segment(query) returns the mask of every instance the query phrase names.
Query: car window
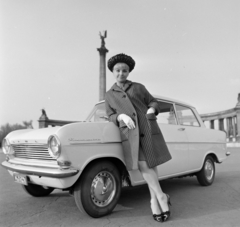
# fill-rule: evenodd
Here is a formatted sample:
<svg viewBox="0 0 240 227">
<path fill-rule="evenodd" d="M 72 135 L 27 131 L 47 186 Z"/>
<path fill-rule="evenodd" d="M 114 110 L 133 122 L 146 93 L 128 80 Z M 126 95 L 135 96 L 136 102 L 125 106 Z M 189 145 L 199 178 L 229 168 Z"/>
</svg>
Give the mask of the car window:
<svg viewBox="0 0 240 227">
<path fill-rule="evenodd" d="M 100 103 L 95 106 L 93 110 L 87 118 L 88 121 L 98 122 L 103 121 L 108 121 L 108 119 L 105 108 L 105 103 Z"/>
<path fill-rule="evenodd" d="M 160 108 L 161 112 L 157 115 L 157 122 L 161 124 L 172 124 L 176 125 L 177 124 L 176 119 L 176 117 L 173 104 L 161 101 L 158 101 Z"/>
<path fill-rule="evenodd" d="M 178 105 L 176 105 L 176 110 L 179 123 L 179 124 L 189 126 L 200 126 L 198 121 L 195 116 L 193 112 L 190 108 L 184 106 Z"/>
</svg>

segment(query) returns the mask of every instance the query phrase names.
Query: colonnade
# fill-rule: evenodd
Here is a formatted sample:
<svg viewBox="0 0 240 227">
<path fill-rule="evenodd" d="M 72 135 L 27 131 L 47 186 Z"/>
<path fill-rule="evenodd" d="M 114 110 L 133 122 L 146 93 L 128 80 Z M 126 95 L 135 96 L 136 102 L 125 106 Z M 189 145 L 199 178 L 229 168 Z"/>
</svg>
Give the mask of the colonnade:
<svg viewBox="0 0 240 227">
<path fill-rule="evenodd" d="M 227 110 L 219 112 L 200 115 L 202 119 L 205 123 L 209 121 L 209 127 L 212 129 L 216 129 L 227 132 L 226 133 L 228 142 L 235 142 L 240 143 L 240 92 L 238 95 L 238 102 L 234 108 Z"/>
</svg>

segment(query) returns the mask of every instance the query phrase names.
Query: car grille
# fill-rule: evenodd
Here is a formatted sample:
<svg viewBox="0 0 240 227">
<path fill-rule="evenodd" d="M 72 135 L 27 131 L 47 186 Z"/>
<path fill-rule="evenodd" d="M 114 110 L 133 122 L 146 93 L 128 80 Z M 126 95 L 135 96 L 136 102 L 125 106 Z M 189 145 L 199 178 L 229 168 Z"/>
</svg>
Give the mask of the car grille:
<svg viewBox="0 0 240 227">
<path fill-rule="evenodd" d="M 47 160 L 57 160 L 53 158 L 52 158 L 49 153 L 48 150 L 48 145 L 46 144 L 12 144 L 12 146 L 15 152 L 15 157 L 29 159 Z"/>
</svg>

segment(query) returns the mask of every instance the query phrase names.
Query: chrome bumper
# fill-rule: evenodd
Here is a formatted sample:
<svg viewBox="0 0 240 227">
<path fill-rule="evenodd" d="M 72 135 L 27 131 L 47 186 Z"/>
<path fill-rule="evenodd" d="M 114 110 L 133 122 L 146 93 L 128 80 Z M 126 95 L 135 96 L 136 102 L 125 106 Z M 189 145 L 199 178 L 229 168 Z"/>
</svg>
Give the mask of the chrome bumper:
<svg viewBox="0 0 240 227">
<path fill-rule="evenodd" d="M 2 164 L 3 167 L 11 171 L 18 172 L 16 173 L 21 173 L 27 175 L 32 175 L 41 177 L 42 176 L 54 178 L 64 178 L 76 175 L 79 171 L 80 170 L 74 169 L 70 169 L 72 168 L 67 169 L 49 168 L 44 167 L 44 168 L 28 166 L 16 164 L 13 164 L 6 161 L 5 160 Z"/>
</svg>

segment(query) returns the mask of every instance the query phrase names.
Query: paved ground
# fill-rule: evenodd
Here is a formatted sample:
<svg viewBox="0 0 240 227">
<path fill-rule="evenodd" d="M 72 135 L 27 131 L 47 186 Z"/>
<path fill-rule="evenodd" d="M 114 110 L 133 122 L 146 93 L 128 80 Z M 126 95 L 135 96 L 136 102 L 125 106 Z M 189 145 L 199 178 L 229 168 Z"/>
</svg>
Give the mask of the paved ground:
<svg viewBox="0 0 240 227">
<path fill-rule="evenodd" d="M 232 154 L 225 163 L 216 166 L 217 172 L 214 184 L 209 187 L 200 187 L 195 177 L 190 178 L 174 179 L 160 182 L 164 191 L 171 195 L 173 205 L 171 210 L 172 214 L 171 219 L 165 223 L 157 223 L 151 218 L 151 214 L 149 206 L 149 193 L 146 186 L 125 189 L 122 193 L 119 203 L 112 214 L 106 217 L 99 219 L 94 219 L 80 213 L 75 204 L 74 199 L 65 192 L 56 189 L 50 196 L 42 198 L 35 198 L 28 195 L 22 190 L 21 185 L 15 183 L 6 170 L 0 167 L 0 227 L 43 227 L 54 226 L 58 227 L 71 226 L 82 227 L 101 226 L 110 227 L 125 226 L 129 227 L 154 226 L 175 226 L 179 227 L 208 226 L 240 226 L 240 148 L 229 148 Z M 4 156 L 0 151 L 0 162 L 4 161 Z"/>
</svg>

